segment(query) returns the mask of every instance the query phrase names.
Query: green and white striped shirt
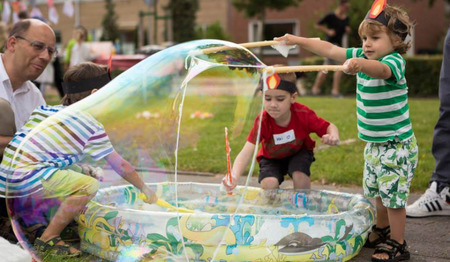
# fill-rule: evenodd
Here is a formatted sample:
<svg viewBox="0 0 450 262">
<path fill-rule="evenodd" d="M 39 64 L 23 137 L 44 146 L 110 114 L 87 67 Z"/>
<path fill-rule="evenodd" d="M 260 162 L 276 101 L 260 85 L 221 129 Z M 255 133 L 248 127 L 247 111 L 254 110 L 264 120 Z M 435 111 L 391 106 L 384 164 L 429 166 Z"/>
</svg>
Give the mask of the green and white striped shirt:
<svg viewBox="0 0 450 262">
<path fill-rule="evenodd" d="M 368 142 L 385 142 L 397 138 L 401 141 L 407 140 L 413 136 L 412 126 L 409 116 L 409 108 L 407 94 L 407 85 L 405 77 L 405 61 L 401 55 L 396 51 L 377 60 L 389 66 L 392 72 L 392 77 L 388 79 L 375 79 L 361 72 L 357 73 L 357 88 L 356 92 L 357 106 L 357 121 L 359 134 L 359 138 Z M 347 59 L 354 58 L 365 58 L 362 48 L 349 48 L 346 52 Z"/>
</svg>

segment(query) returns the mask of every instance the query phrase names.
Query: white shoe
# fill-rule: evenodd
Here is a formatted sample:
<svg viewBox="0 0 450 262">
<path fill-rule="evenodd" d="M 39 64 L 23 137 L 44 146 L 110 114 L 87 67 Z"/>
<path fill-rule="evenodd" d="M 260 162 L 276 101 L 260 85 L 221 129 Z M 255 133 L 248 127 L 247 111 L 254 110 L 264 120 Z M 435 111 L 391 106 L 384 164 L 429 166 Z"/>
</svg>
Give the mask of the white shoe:
<svg viewBox="0 0 450 262">
<path fill-rule="evenodd" d="M 416 201 L 413 204 L 406 207 L 406 213 L 407 217 L 416 217 L 439 216 L 450 216 L 450 196 L 449 187 L 445 187 L 440 193 L 437 193 L 437 182 L 432 182 L 430 186 L 422 196 Z"/>
</svg>

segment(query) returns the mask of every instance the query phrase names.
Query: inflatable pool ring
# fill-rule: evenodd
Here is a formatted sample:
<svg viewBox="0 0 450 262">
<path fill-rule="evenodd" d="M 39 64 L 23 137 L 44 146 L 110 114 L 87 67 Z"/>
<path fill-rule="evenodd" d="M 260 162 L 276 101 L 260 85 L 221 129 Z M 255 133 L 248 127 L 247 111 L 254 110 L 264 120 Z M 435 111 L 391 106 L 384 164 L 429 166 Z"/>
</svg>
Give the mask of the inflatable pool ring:
<svg viewBox="0 0 450 262">
<path fill-rule="evenodd" d="M 82 250 L 108 260 L 115 261 L 123 257 L 141 259 L 177 259 L 196 261 L 244 261 L 346 261 L 357 255 L 366 240 L 368 231 L 374 221 L 374 208 L 368 200 L 359 195 L 324 191 L 304 190 L 300 191 L 282 190 L 271 192 L 252 187 L 240 187 L 231 195 L 221 192 L 218 184 L 180 183 L 149 184 L 159 197 L 174 205 L 195 211 L 191 213 L 169 211 L 157 205 L 146 204 L 138 197 L 139 193 L 134 187 L 126 185 L 101 189 L 78 219 Z M 178 197 L 178 201 L 172 198 L 176 190 Z"/>
</svg>

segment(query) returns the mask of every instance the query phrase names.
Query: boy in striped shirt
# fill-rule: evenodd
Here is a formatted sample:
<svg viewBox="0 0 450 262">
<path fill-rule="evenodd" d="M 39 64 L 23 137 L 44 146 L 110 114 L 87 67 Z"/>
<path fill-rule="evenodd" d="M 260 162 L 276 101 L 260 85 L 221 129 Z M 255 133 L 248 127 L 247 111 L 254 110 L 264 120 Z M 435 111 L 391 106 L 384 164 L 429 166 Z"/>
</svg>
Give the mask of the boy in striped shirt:
<svg viewBox="0 0 450 262">
<path fill-rule="evenodd" d="M 60 199 L 61 202 L 55 214 L 41 236 L 35 240 L 35 247 L 41 252 L 50 252 L 71 257 L 81 255 L 79 250 L 66 244 L 59 236 L 64 229 L 95 195 L 99 187 L 98 181 L 93 177 L 82 174 L 80 168 L 72 168 L 74 164 L 82 160 L 86 157 L 90 157 L 94 160 L 105 159 L 119 175 L 142 191 L 147 197 L 146 203 L 154 203 L 157 199 L 153 191 L 147 187 L 134 168 L 115 151 L 102 125 L 89 114 L 68 106 L 90 95 L 109 82 L 110 78 L 106 68 L 93 63 L 87 62 L 71 67 L 64 76 L 65 95 L 61 105 L 38 107 L 32 114 L 28 122 L 16 134 L 5 150 L 4 158 L 0 166 L 0 196 L 12 199 L 13 210 L 22 210 L 25 202 L 31 199 Z"/>
<path fill-rule="evenodd" d="M 407 86 L 405 76 L 405 61 L 401 55 L 407 51 L 411 45 L 404 40 L 410 32 L 412 24 L 406 12 L 396 7 L 386 5 L 386 1 L 375 1 L 370 11 L 360 25 L 358 31 L 363 43 L 361 48 L 351 48 L 347 49 L 335 46 L 323 41 L 287 35 L 274 40 L 284 41 L 289 45 L 296 44 L 316 54 L 343 62 L 346 74 L 357 74 L 357 117 L 359 137 L 367 143 L 364 153 L 365 163 L 363 178 L 363 185 L 365 196 L 376 198 L 377 216 L 377 222 L 368 238 L 366 246 L 376 247 L 375 253 L 372 257 L 372 261 L 392 261 L 407 260 L 410 256 L 404 237 L 406 218 L 405 206 L 408 198 L 410 185 L 418 160 L 418 148 L 409 117 L 409 109 L 407 97 Z"/>
</svg>

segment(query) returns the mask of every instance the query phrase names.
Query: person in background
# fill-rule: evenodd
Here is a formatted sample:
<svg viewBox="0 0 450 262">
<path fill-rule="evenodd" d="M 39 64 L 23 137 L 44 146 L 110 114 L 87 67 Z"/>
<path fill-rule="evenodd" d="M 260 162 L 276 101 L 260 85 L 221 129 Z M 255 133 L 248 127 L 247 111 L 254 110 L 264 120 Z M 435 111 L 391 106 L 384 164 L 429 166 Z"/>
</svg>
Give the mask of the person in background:
<svg viewBox="0 0 450 262">
<path fill-rule="evenodd" d="M 98 57 L 98 55 L 94 53 L 90 50 L 89 46 L 86 41 L 87 39 L 87 32 L 88 31 L 83 28 L 79 27 L 80 28 L 76 28 L 74 32 L 74 36 L 75 42 L 71 49 L 70 56 L 69 67 L 80 63 L 85 62 L 91 61 Z"/>
<path fill-rule="evenodd" d="M 440 73 L 439 90 L 440 107 L 438 112 L 440 112 L 438 121 L 435 126 L 434 131 L 432 149 L 432 153 L 435 160 L 435 169 L 430 179 L 430 186 L 422 196 L 413 204 L 406 207 L 406 216 L 411 217 L 446 216 L 450 216 L 450 127 L 450 26 L 445 39 L 443 50 L 443 59 Z"/>
<path fill-rule="evenodd" d="M 71 56 L 72 52 L 72 49 L 76 42 L 76 40 L 75 38 L 71 38 L 67 44 L 66 49 L 65 47 L 64 65 L 64 72 L 65 70 L 66 72 L 70 65 Z M 88 32 L 86 28 L 81 25 L 79 25 L 74 28 L 74 32 L 72 33 L 75 33 L 75 30 L 82 30 L 83 32 L 83 34 L 88 35 Z"/>
<path fill-rule="evenodd" d="M 343 46 L 343 42 L 342 44 L 344 34 L 348 34 L 351 30 L 349 24 L 349 20 L 348 13 L 350 6 L 349 0 L 340 0 L 338 6 L 334 11 L 329 13 L 319 20 L 315 27 L 326 34 L 326 41 L 338 46 Z M 335 71 L 333 77 L 333 82 L 331 92 L 332 97 L 341 98 L 342 96 L 340 92 L 340 83 L 342 76 L 342 71 Z M 312 95 L 319 95 L 321 92 L 321 86 L 325 79 L 327 74 L 321 71 L 317 73 L 316 79 L 311 91 Z M 329 58 L 326 58 L 324 64 L 327 65 L 338 65 L 339 62 Z"/>
<path fill-rule="evenodd" d="M 8 38 L 8 28 L 6 24 L 4 22 L 0 21 L 0 52 L 3 53 L 4 51 L 5 45 L 6 47 L 6 42 Z"/>
</svg>

